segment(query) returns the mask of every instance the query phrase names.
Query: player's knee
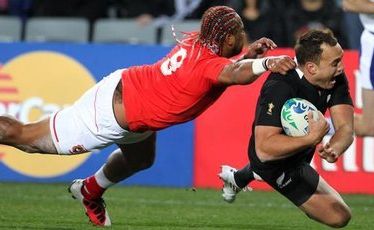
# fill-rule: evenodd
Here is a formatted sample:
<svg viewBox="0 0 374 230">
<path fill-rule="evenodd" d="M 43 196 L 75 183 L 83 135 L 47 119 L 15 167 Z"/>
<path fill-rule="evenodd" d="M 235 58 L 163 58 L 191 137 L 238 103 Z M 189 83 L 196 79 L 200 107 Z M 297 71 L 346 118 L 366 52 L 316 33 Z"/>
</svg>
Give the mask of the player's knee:
<svg viewBox="0 0 374 230">
<path fill-rule="evenodd" d="M 22 133 L 22 129 L 23 125 L 17 121 L 6 117 L 2 117 L 0 120 L 0 140 L 4 141 L 2 142 L 7 142 L 11 141 L 12 142 L 16 140 L 20 137 Z"/>
<path fill-rule="evenodd" d="M 338 218 L 336 219 L 332 222 L 328 224 L 330 227 L 337 228 L 342 228 L 346 226 L 349 222 L 351 218 L 351 216 L 342 216 L 342 217 L 338 219 Z"/>
<path fill-rule="evenodd" d="M 327 224 L 331 227 L 338 228 L 342 228 L 346 226 L 349 222 L 351 218 L 351 212 L 349 208 L 347 207 L 338 207 L 339 211 L 334 214 L 336 215 L 330 215 L 333 216 Z"/>
<path fill-rule="evenodd" d="M 129 154 L 125 162 L 126 165 L 130 166 L 136 171 L 144 170 L 149 168 L 153 165 L 154 161 L 154 156 L 155 155 L 142 153 L 143 154 Z"/>
<path fill-rule="evenodd" d="M 23 151 L 23 152 L 33 154 L 34 153 L 38 153 L 41 151 L 38 151 L 33 148 L 27 147 L 28 146 L 24 147 L 21 147 L 23 146 L 19 147 L 17 145 L 17 148 Z"/>
<path fill-rule="evenodd" d="M 144 170 L 149 168 L 154 164 L 155 158 L 155 151 L 151 149 L 146 149 L 142 154 L 138 155 L 140 157 L 136 159 L 138 168 L 138 170 Z"/>
<path fill-rule="evenodd" d="M 150 168 L 154 163 L 154 158 L 146 158 L 148 159 L 144 159 L 139 165 L 139 169 L 141 170 L 144 170 Z"/>
</svg>

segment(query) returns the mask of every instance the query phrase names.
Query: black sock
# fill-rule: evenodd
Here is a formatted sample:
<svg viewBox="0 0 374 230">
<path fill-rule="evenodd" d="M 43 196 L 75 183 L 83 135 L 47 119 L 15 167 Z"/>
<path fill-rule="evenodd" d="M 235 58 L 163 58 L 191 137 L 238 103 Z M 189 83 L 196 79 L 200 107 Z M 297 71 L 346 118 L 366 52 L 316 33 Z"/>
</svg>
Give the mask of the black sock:
<svg viewBox="0 0 374 230">
<path fill-rule="evenodd" d="M 234 173 L 234 179 L 236 183 L 236 184 L 239 188 L 243 188 L 247 186 L 251 181 L 255 179 L 254 176 L 253 172 L 250 166 L 250 163 L 243 168 Z"/>
</svg>

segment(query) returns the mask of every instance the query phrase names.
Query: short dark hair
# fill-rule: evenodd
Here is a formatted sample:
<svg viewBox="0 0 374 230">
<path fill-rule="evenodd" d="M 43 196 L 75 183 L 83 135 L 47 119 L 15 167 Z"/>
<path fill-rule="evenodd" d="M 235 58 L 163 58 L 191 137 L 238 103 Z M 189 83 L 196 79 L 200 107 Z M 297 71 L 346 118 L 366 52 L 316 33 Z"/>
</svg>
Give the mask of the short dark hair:
<svg viewBox="0 0 374 230">
<path fill-rule="evenodd" d="M 295 46 L 295 50 L 297 61 L 300 66 L 305 65 L 309 61 L 314 63 L 319 64 L 320 62 L 321 55 L 323 51 L 321 45 L 325 43 L 330 46 L 334 46 L 338 43 L 332 32 L 329 30 L 310 30 L 301 36 L 298 40 Z"/>
</svg>

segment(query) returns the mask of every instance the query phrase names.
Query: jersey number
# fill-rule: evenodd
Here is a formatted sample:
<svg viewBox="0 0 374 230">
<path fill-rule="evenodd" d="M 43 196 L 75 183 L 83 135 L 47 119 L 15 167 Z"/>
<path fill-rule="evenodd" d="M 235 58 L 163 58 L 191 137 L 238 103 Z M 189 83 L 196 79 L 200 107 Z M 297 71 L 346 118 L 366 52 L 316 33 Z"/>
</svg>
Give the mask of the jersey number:
<svg viewBox="0 0 374 230">
<path fill-rule="evenodd" d="M 166 59 L 161 65 L 161 71 L 164 76 L 166 76 L 170 75 L 174 72 L 179 68 L 180 68 L 183 63 L 183 62 L 187 55 L 187 51 L 183 48 L 179 48 L 181 49 L 179 50 L 169 58 Z"/>
</svg>

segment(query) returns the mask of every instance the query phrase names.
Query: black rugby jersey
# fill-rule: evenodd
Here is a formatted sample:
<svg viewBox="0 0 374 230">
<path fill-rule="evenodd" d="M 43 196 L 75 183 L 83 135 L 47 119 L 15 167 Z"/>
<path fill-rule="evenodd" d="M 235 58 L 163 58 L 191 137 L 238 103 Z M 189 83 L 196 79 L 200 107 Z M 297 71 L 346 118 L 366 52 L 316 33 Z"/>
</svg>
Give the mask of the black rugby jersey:
<svg viewBox="0 0 374 230">
<path fill-rule="evenodd" d="M 263 85 L 257 102 L 255 118 L 252 127 L 252 133 L 248 149 L 249 158 L 253 167 L 260 166 L 264 167 L 287 162 L 287 165 L 305 160 L 306 161 L 310 162 L 313 156 L 316 147 L 306 149 L 289 157 L 280 160 L 268 161 L 264 163 L 260 162 L 255 151 L 255 140 L 254 129 L 256 125 L 273 126 L 282 128 L 281 121 L 281 110 L 283 105 L 287 100 L 295 97 L 302 98 L 307 100 L 316 106 L 316 108 L 324 114 L 329 107 L 340 104 L 346 104 L 353 105 L 349 90 L 348 83 L 345 74 L 342 74 L 336 77 L 336 83 L 332 89 L 323 89 L 312 85 L 303 76 L 301 71 L 292 70 L 287 73 L 287 76 L 275 73 L 271 73 Z"/>
</svg>

